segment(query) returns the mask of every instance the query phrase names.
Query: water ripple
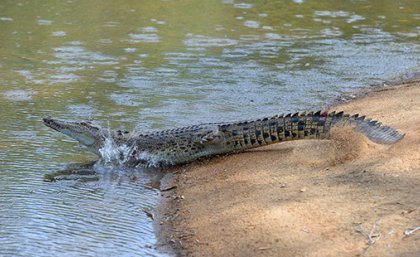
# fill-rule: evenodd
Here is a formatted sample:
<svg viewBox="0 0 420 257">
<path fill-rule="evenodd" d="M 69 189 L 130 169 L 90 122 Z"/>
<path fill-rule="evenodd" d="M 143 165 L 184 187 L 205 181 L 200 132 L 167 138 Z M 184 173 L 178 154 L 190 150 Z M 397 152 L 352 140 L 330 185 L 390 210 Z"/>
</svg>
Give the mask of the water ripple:
<svg viewBox="0 0 420 257">
<path fill-rule="evenodd" d="M 0 256 L 12 251 L 14 254 L 25 255 L 48 256 L 50 251 L 73 255 L 109 254 L 113 253 L 123 255 L 154 254 L 153 246 L 155 241 L 149 237 L 154 234 L 152 224 L 141 221 L 148 219 L 143 208 L 153 208 L 159 196 L 157 191 L 143 187 L 150 181 L 147 174 L 141 171 L 111 169 L 99 166 L 94 169 L 100 179 L 95 182 L 81 182 L 69 180 L 49 183 L 47 188 L 41 180 L 22 180 L 20 186 L 14 185 L 4 186 L 0 194 L 0 203 L 2 207 L 0 211 L 0 233 L 9 235 L 6 240 L 7 246 L 0 249 Z"/>
<path fill-rule="evenodd" d="M 238 43 L 236 40 L 227 38 L 221 38 L 213 37 L 202 35 L 188 34 L 186 39 L 184 40 L 184 44 L 188 47 L 205 47 L 203 48 L 210 47 L 224 47 L 228 46 L 235 45 Z"/>
<path fill-rule="evenodd" d="M 15 101 L 27 101 L 31 100 L 34 94 L 37 94 L 31 90 L 23 90 L 17 89 L 15 90 L 11 90 L 3 92 L 3 96 L 8 100 Z"/>
<path fill-rule="evenodd" d="M 158 35 L 156 34 L 132 34 L 134 33 L 130 34 L 129 35 L 131 39 L 128 41 L 131 43 L 156 43 L 160 42 L 160 39 Z"/>
</svg>

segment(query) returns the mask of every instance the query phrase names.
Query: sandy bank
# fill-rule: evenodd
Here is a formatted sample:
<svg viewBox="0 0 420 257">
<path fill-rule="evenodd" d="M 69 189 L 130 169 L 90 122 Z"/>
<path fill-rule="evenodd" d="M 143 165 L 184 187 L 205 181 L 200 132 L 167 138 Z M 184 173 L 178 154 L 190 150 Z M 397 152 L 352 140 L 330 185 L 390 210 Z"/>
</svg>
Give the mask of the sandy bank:
<svg viewBox="0 0 420 257">
<path fill-rule="evenodd" d="M 379 89 L 361 98 L 333 108 L 351 113 L 360 113 L 394 127 L 407 135 L 403 140 L 392 146 L 377 145 L 362 136 L 347 129 L 335 131 L 332 140 L 306 140 L 283 143 L 238 154 L 216 158 L 182 167 L 161 186 L 168 190 L 163 192 L 165 201 L 157 221 L 162 236 L 161 245 L 170 245 L 182 256 L 420 256 L 420 229 L 407 237 L 404 233 L 420 225 L 420 83 L 410 83 L 406 85 Z"/>
</svg>

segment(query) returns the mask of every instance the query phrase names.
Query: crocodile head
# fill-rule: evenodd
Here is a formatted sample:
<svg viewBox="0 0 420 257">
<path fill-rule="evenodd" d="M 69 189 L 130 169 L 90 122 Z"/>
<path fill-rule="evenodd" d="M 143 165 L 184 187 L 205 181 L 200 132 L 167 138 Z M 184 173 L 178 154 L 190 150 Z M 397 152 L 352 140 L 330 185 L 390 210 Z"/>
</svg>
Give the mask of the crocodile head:
<svg viewBox="0 0 420 257">
<path fill-rule="evenodd" d="M 50 117 L 45 117 L 47 118 L 43 118 L 43 123 L 47 126 L 72 138 L 76 140 L 86 147 L 95 154 L 100 155 L 99 149 L 103 147 L 105 141 L 105 137 L 109 134 L 108 130 L 101 128 L 102 127 L 92 125 L 90 122 L 81 122 L 67 121 L 55 119 Z"/>
</svg>

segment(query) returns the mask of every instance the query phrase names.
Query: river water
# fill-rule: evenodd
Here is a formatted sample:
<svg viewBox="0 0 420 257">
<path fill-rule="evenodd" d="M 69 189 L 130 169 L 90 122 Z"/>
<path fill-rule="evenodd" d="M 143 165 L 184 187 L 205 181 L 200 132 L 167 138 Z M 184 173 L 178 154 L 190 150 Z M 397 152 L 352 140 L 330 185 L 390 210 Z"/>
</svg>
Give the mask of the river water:
<svg viewBox="0 0 420 257">
<path fill-rule="evenodd" d="M 49 115 L 63 119 L 94 119 L 111 128 L 146 131 L 171 128 L 195 123 L 238 120 L 292 111 L 322 108 L 330 100 L 371 84 L 420 69 L 420 1 L 410 0 L 311 1 L 307 0 L 267 1 L 202 0 L 198 1 L 151 0 L 77 1 L 38 1 L 2 0 L 0 7 L 0 256 L 165 256 L 156 249 L 157 240 L 149 214 L 159 201 L 159 192 L 155 188 L 160 177 L 158 172 L 112 167 L 104 165 L 82 166 L 96 157 L 69 139 L 46 128 L 41 121 L 42 117 Z M 66 170 L 68 175 L 60 175 L 55 182 L 46 182 L 43 176 Z"/>
</svg>

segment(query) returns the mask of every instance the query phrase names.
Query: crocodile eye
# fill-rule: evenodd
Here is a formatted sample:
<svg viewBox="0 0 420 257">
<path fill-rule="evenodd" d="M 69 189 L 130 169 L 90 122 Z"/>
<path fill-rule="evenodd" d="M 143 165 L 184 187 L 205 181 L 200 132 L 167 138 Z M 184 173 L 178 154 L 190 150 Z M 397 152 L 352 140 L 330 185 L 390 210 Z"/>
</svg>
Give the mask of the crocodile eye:
<svg viewBox="0 0 420 257">
<path fill-rule="evenodd" d="M 82 126 L 86 126 L 87 125 L 86 122 L 82 122 L 80 123 Z"/>
</svg>

